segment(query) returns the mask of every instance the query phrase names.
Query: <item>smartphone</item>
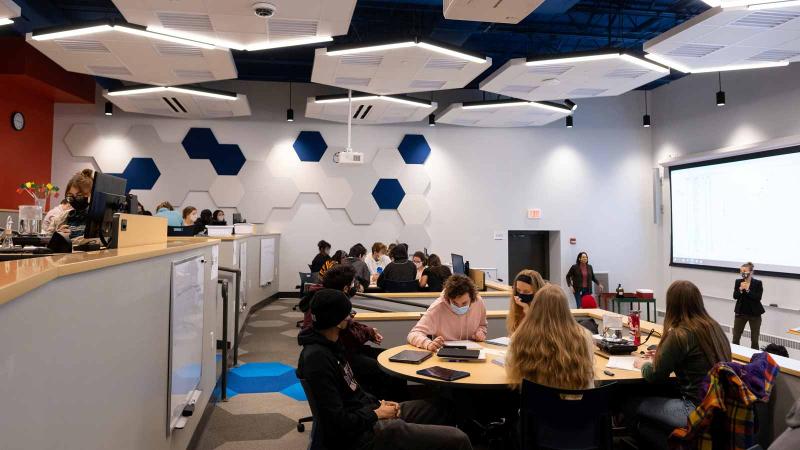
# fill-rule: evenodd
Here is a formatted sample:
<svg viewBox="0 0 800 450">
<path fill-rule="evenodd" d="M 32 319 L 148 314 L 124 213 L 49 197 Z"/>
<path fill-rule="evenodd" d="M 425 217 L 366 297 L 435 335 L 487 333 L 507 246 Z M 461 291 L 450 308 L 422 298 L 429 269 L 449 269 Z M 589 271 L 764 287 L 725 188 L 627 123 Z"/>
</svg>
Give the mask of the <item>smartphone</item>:
<svg viewBox="0 0 800 450">
<path fill-rule="evenodd" d="M 417 374 L 426 376 L 446 381 L 453 381 L 467 377 L 471 374 L 469 372 L 452 370 L 439 366 L 433 366 L 428 368 L 417 371 Z"/>
</svg>

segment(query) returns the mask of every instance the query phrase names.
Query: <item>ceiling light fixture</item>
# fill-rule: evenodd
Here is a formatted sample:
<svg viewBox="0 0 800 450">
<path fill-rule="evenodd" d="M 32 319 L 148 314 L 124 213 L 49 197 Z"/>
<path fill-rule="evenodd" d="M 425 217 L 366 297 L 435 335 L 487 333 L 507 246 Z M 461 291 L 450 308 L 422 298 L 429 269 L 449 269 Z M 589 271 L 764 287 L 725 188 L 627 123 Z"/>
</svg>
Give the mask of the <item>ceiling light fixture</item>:
<svg viewBox="0 0 800 450">
<path fill-rule="evenodd" d="M 104 114 L 107 116 L 112 116 L 113 114 L 113 103 L 109 101 L 108 100 L 105 104 L 105 109 Z"/>
<path fill-rule="evenodd" d="M 362 101 L 380 100 L 397 103 L 418 107 L 430 108 L 434 106 L 426 101 L 409 97 L 404 97 L 384 95 L 364 95 L 360 96 L 353 96 L 352 100 L 357 102 Z M 318 104 L 335 103 L 341 103 L 348 102 L 349 98 L 346 96 L 334 96 L 332 97 L 315 97 L 314 102 Z"/>
<path fill-rule="evenodd" d="M 257 51 L 288 47 L 314 44 L 334 41 L 331 36 L 312 36 L 310 37 L 286 40 L 282 40 L 256 43 L 250 44 L 244 47 L 244 50 L 249 51 Z"/>
<path fill-rule="evenodd" d="M 566 128 L 570 128 L 569 129 L 573 128 L 574 124 L 573 115 L 572 117 L 571 115 L 566 117 Z"/>
<path fill-rule="evenodd" d="M 86 35 L 104 32 L 112 31 L 113 27 L 108 24 L 99 25 L 80 28 L 75 28 L 58 31 L 39 33 L 34 32 L 31 37 L 33 40 L 42 41 L 66 38 Z"/>
<path fill-rule="evenodd" d="M 287 122 L 293 122 L 294 120 L 294 112 L 292 108 L 292 82 L 289 82 L 289 107 L 287 110 Z"/>
<path fill-rule="evenodd" d="M 484 103 L 482 102 L 471 104 L 466 104 L 462 105 L 462 109 L 489 109 L 509 107 L 521 106 L 529 104 L 531 102 L 523 101 L 503 101 L 499 102 L 488 102 Z"/>
<path fill-rule="evenodd" d="M 45 30 L 44 32 L 34 32 L 31 36 L 32 40 L 43 41 L 81 36 L 112 31 L 116 31 L 148 38 L 170 42 L 193 47 L 197 47 L 205 49 L 215 49 L 214 45 L 207 43 L 181 37 L 149 31 L 144 28 L 128 24 L 123 25 L 107 23 L 85 27 L 67 29 L 49 32 Z"/>
<path fill-rule="evenodd" d="M 13 24 L 14 22 L 12 19 L 8 18 L 0 18 L 0 26 Z"/>
<path fill-rule="evenodd" d="M 645 58 L 649 59 L 658 63 L 669 67 L 683 73 L 691 73 L 692 69 L 685 65 L 679 62 L 673 60 L 660 54 L 649 53 L 645 54 Z"/>
<path fill-rule="evenodd" d="M 669 73 L 669 68 L 659 64 L 655 64 L 624 52 L 613 52 L 611 53 L 593 54 L 575 55 L 577 56 L 549 59 L 540 59 L 528 60 L 525 64 L 528 66 L 540 66 L 575 63 L 582 62 L 618 59 L 637 65 L 648 70 L 663 73 Z"/>
<path fill-rule="evenodd" d="M 651 125 L 651 118 L 649 114 L 648 113 L 647 92 L 648 91 L 644 91 L 645 114 L 644 114 L 642 123 L 644 128 L 649 128 Z"/>
<path fill-rule="evenodd" d="M 718 107 L 725 106 L 726 102 L 726 97 L 725 93 L 722 89 L 721 76 L 721 72 L 719 72 L 718 75 L 719 86 L 719 90 L 716 94 L 716 104 Z"/>
<path fill-rule="evenodd" d="M 187 32 L 175 30 L 154 26 L 148 26 L 147 31 L 168 35 L 205 43 L 218 47 L 242 51 L 257 51 L 288 47 L 306 45 L 333 41 L 332 36 L 312 36 L 300 38 L 284 40 L 266 41 L 244 44 Z"/>
<path fill-rule="evenodd" d="M 470 110 L 481 109 L 491 109 L 509 107 L 528 106 L 547 110 L 552 112 L 556 112 L 566 114 L 570 114 L 572 110 L 568 107 L 560 104 L 548 102 L 541 102 L 517 100 L 493 100 L 495 101 L 472 102 L 462 104 L 462 109 Z"/>
<path fill-rule="evenodd" d="M 216 47 L 211 44 L 188 39 L 167 34 L 157 33 L 141 28 L 125 25 L 113 25 L 112 27 L 114 31 L 119 31 L 130 34 L 163 41 L 175 43 L 188 46 L 197 47 L 205 49 L 213 49 Z"/>
<path fill-rule="evenodd" d="M 781 67 L 789 65 L 789 61 L 779 61 L 775 62 L 769 61 L 740 64 L 734 64 L 722 66 L 697 68 L 693 69 L 681 63 L 659 54 L 648 53 L 644 57 L 668 66 L 683 73 L 705 73 L 726 71 L 745 70 L 766 68 Z"/>
<path fill-rule="evenodd" d="M 577 104 L 569 99 L 565 99 L 567 100 L 564 100 L 565 105 L 572 111 L 574 111 L 578 108 Z"/>
<path fill-rule="evenodd" d="M 222 91 L 215 91 L 203 89 L 202 90 L 194 88 L 178 87 L 147 86 L 145 87 L 138 87 L 126 88 L 115 90 L 110 90 L 107 92 L 109 96 L 124 96 L 139 95 L 160 92 L 175 92 L 198 96 L 207 97 L 222 100 L 227 100 L 234 101 L 238 99 L 238 95 L 234 93 Z"/>
<path fill-rule="evenodd" d="M 428 117 L 428 123 L 429 127 L 436 127 L 435 114 L 431 113 Z"/>
<path fill-rule="evenodd" d="M 414 47 L 419 47 L 424 49 L 471 62 L 482 64 L 489 62 L 486 58 L 443 46 L 443 45 L 415 39 L 416 40 L 393 43 L 373 45 L 362 47 L 340 48 L 326 49 L 327 56 L 336 56 L 383 51 Z"/>
</svg>

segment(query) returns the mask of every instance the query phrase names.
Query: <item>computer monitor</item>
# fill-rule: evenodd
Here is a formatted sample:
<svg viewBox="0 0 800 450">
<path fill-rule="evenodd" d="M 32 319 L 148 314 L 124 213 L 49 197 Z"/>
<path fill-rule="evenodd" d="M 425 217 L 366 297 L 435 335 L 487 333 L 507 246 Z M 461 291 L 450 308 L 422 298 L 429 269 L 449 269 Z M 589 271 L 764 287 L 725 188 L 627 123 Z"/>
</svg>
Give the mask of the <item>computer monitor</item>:
<svg viewBox="0 0 800 450">
<path fill-rule="evenodd" d="M 452 262 L 453 274 L 460 274 L 464 275 L 465 271 L 464 256 L 456 254 L 451 254 Z"/>
<path fill-rule="evenodd" d="M 240 213 L 233 213 L 233 217 L 232 220 L 233 224 L 242 223 L 246 223 L 246 221 L 245 221 Z"/>
<path fill-rule="evenodd" d="M 131 211 L 131 207 L 135 210 L 138 204 L 135 196 L 130 196 L 132 201 L 129 201 L 129 197 L 126 193 L 126 179 L 106 174 L 95 172 L 90 202 L 87 212 L 86 225 L 84 237 L 88 239 L 100 238 L 102 245 L 109 246 L 105 238 L 110 238 L 113 226 L 113 217 L 115 213 Z"/>
</svg>

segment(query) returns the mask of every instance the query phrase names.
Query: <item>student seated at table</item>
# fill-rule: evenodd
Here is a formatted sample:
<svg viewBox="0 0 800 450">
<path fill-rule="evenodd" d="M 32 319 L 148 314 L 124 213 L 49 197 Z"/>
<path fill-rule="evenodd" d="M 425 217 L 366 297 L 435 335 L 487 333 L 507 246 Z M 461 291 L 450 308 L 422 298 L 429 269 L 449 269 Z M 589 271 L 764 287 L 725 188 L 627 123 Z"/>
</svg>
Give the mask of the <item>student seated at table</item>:
<svg viewBox="0 0 800 450">
<path fill-rule="evenodd" d="M 435 254 L 431 254 L 428 259 L 428 265 L 424 270 L 419 279 L 420 290 L 432 292 L 441 292 L 447 279 L 453 274 L 448 266 L 442 265 L 440 258 Z"/>
<path fill-rule="evenodd" d="M 437 351 L 443 346 L 445 341 L 462 340 L 485 341 L 488 326 L 485 303 L 478 294 L 475 286 L 471 279 L 463 275 L 455 274 L 448 278 L 441 296 L 433 302 L 407 336 L 408 343 L 414 346 L 431 351 Z"/>
<path fill-rule="evenodd" d="M 663 336 L 657 350 L 644 358 L 637 358 L 634 365 L 641 370 L 643 378 L 651 383 L 664 383 L 668 381 L 671 373 L 675 372 L 679 389 L 677 393 L 665 388 L 660 395 L 632 399 L 624 406 L 625 418 L 630 430 L 637 432 L 642 419 L 662 425 L 664 435 L 653 439 L 653 427 L 648 427 L 648 440 L 665 444 L 663 448 L 667 448 L 666 441 L 673 428 L 686 426 L 688 414 L 700 403 L 705 394 L 698 391 L 700 386 L 710 369 L 718 362 L 727 362 L 732 360 L 730 345 L 721 327 L 706 311 L 700 290 L 690 281 L 674 281 L 668 289 L 666 296 L 666 311 L 663 326 Z"/>
<path fill-rule="evenodd" d="M 170 202 L 164 201 L 159 204 L 156 208 L 156 217 L 162 217 L 167 218 L 168 222 L 167 225 L 171 227 L 179 227 L 183 226 L 183 219 L 180 213 L 174 210 L 174 208 Z"/>
<path fill-rule="evenodd" d="M 310 269 L 311 273 L 318 273 L 325 263 L 330 258 L 329 254 L 331 249 L 331 244 L 324 240 L 321 240 L 317 243 L 319 252 L 313 259 L 310 265 Z"/>
<path fill-rule="evenodd" d="M 505 366 L 511 385 L 520 386 L 523 379 L 554 388 L 576 390 L 594 388 L 594 346 L 590 332 L 576 322 L 569 309 L 567 296 L 558 285 L 546 285 L 539 290 L 534 297 L 534 305 L 518 326 L 508 349 Z"/>
<path fill-rule="evenodd" d="M 220 210 L 215 210 L 212 216 L 211 225 L 222 226 L 227 225 L 227 223 L 225 219 L 225 215 L 224 211 Z"/>
<path fill-rule="evenodd" d="M 392 262 L 388 264 L 378 278 L 377 283 L 378 287 L 385 290 L 385 281 L 406 282 L 412 282 L 416 280 L 416 269 L 414 265 L 408 258 L 408 248 L 406 244 L 398 244 L 391 250 Z"/>
<path fill-rule="evenodd" d="M 413 254 L 412 261 L 416 269 L 415 279 L 419 280 L 424 270 L 427 266 L 427 258 L 425 254 L 421 251 L 417 251 Z"/>
<path fill-rule="evenodd" d="M 535 295 L 546 283 L 538 272 L 530 269 L 524 269 L 517 274 L 512 285 L 512 291 L 509 308 L 509 312 L 506 322 L 507 330 L 510 337 L 513 334 L 529 310 Z"/>
<path fill-rule="evenodd" d="M 333 255 L 333 256 L 326 260 L 322 267 L 320 268 L 319 273 L 320 277 L 324 277 L 325 273 L 332 268 L 337 265 L 341 264 L 347 256 L 346 252 L 342 250 L 337 250 Z"/>
<path fill-rule="evenodd" d="M 375 242 L 372 246 L 371 251 L 371 255 L 366 258 L 366 262 L 371 272 L 375 279 L 392 260 L 387 255 L 387 249 L 386 245 L 380 242 Z"/>
<path fill-rule="evenodd" d="M 358 243 L 351 247 L 348 256 L 343 260 L 343 264 L 351 265 L 354 269 L 357 282 L 361 292 L 366 291 L 370 284 L 371 274 L 366 262 L 364 261 L 367 251 L 365 247 L 362 244 Z"/>
<path fill-rule="evenodd" d="M 48 211 L 43 220 L 42 227 L 44 233 L 51 233 L 55 231 L 55 224 L 63 222 L 65 217 L 72 208 L 66 198 L 61 200 L 60 204 Z M 70 186 L 67 187 L 67 193 L 70 189 Z"/>
<path fill-rule="evenodd" d="M 85 169 L 73 175 L 68 184 L 68 189 L 65 195 L 65 199 L 69 202 L 71 209 L 65 214 L 60 217 L 59 221 L 54 226 L 56 230 L 63 235 L 72 239 L 80 238 L 84 235 L 93 184 L 93 171 L 90 169 Z"/>
<path fill-rule="evenodd" d="M 298 334 L 298 342 L 304 347 L 299 357 L 296 376 L 305 381 L 316 401 L 317 413 L 322 432 L 322 445 L 328 449 L 441 449 L 468 450 L 472 448 L 468 436 L 456 428 L 447 426 L 449 411 L 430 401 L 421 400 L 399 403 L 381 400 L 362 388 L 339 342 L 342 330 L 348 327 L 352 304 L 343 292 L 331 289 L 322 289 L 315 294 L 310 306 L 314 325 Z"/>
</svg>

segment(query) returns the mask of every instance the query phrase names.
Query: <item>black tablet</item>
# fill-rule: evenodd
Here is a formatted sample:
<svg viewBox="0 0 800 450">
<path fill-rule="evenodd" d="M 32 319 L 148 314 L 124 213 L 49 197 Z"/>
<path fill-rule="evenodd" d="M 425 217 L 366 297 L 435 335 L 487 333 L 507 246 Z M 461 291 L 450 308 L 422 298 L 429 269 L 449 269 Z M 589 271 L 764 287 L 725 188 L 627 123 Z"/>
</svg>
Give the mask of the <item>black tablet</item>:
<svg viewBox="0 0 800 450">
<path fill-rule="evenodd" d="M 445 347 L 440 349 L 437 354 L 440 358 L 458 360 L 474 360 L 480 358 L 480 350 L 476 350 L 453 348 Z"/>
<path fill-rule="evenodd" d="M 428 359 L 432 356 L 432 353 L 427 351 L 404 350 L 390 357 L 388 361 L 392 362 L 414 364 L 419 364 L 424 361 Z"/>
<path fill-rule="evenodd" d="M 434 366 L 429 368 L 418 370 L 417 374 L 426 376 L 446 381 L 453 381 L 467 377 L 471 374 L 469 372 L 452 370 L 439 366 Z"/>
</svg>

